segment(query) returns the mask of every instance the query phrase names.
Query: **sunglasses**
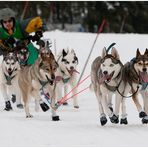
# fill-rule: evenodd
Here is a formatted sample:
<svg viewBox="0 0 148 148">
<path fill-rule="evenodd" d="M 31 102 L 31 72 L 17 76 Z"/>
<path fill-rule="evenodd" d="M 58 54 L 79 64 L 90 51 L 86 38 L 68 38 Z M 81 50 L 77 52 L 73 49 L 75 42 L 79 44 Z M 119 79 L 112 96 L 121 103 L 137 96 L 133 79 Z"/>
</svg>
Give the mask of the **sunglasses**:
<svg viewBox="0 0 148 148">
<path fill-rule="evenodd" d="M 10 19 L 6 21 L 3 20 L 3 22 L 4 24 L 9 23 L 13 22 L 12 21 L 12 19 Z"/>
</svg>

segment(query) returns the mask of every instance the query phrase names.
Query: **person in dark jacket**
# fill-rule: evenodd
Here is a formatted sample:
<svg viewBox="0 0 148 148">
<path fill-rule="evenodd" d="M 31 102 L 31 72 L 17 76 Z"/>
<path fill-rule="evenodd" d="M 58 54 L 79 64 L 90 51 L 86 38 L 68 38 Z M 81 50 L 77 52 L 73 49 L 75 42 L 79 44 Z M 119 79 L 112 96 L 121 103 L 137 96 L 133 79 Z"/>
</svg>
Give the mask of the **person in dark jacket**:
<svg viewBox="0 0 148 148">
<path fill-rule="evenodd" d="M 43 31 L 47 30 L 46 29 L 46 26 L 43 20 L 38 16 L 39 17 L 30 18 L 25 20 L 19 21 L 15 19 L 16 15 L 16 14 L 12 9 L 8 8 L 5 8 L 0 10 L 0 22 L 2 27 L 0 27 L 0 44 L 1 54 L 6 51 L 8 52 L 11 51 L 16 40 L 23 40 L 27 39 L 34 42 L 34 41 L 38 41 L 42 36 Z M 27 45 L 29 52 L 29 57 L 27 61 L 28 66 L 29 65 L 34 64 L 34 63 L 38 57 L 38 52 L 31 42 Z M 35 34 L 34 36 L 30 35 L 30 34 L 34 32 L 35 32 Z"/>
</svg>

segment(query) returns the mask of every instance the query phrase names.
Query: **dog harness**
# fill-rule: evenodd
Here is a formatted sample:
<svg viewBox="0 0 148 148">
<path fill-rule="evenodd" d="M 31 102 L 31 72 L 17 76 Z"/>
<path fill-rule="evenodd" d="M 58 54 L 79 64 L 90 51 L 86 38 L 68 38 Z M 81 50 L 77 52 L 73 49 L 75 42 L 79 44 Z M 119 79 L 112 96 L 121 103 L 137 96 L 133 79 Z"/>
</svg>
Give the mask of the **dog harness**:
<svg viewBox="0 0 148 148">
<path fill-rule="evenodd" d="M 12 82 L 12 80 L 15 76 L 15 75 L 11 77 L 12 76 L 9 76 L 4 73 L 7 83 L 6 81 L 7 86 L 8 85 L 12 85 L 11 80 Z"/>
<path fill-rule="evenodd" d="M 47 81 L 41 81 L 39 78 L 38 80 L 42 87 L 40 88 L 43 88 L 49 83 L 47 79 Z"/>
<path fill-rule="evenodd" d="M 68 83 L 68 82 L 70 79 L 70 77 L 66 78 L 61 78 L 64 84 Z M 65 75 L 64 71 L 60 69 L 63 74 L 64 75 Z"/>
</svg>

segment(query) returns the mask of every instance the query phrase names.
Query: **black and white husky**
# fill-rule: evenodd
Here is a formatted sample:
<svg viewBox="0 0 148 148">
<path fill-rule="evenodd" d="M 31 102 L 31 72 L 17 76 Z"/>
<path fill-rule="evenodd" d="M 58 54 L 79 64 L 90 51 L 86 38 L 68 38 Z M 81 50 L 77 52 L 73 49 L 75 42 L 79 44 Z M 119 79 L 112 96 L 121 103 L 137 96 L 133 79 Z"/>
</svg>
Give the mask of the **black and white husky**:
<svg viewBox="0 0 148 148">
<path fill-rule="evenodd" d="M 68 50 L 63 49 L 61 53 L 57 56 L 57 62 L 59 66 L 57 71 L 56 74 L 56 79 L 58 79 L 58 81 L 56 87 L 56 96 L 57 100 L 61 99 L 63 94 L 62 95 L 62 90 L 64 87 L 64 97 L 68 92 L 68 86 L 72 86 L 71 87 L 72 90 L 77 84 L 77 73 L 78 73 L 76 69 L 76 68 L 78 64 L 78 59 L 74 50 L 72 48 L 71 50 L 67 49 Z M 79 108 L 77 100 L 77 96 L 73 97 L 73 104 L 74 108 Z M 71 93 L 75 94 L 77 93 L 77 89 L 76 89 Z"/>
<path fill-rule="evenodd" d="M 123 65 L 122 64 L 120 60 L 119 55 L 116 49 L 113 47 L 111 51 L 111 54 L 108 54 L 106 48 L 104 48 L 102 52 L 102 56 L 98 56 L 93 62 L 91 68 L 91 83 L 90 87 L 94 92 L 98 101 L 100 116 L 100 121 L 102 126 L 106 124 L 107 122 L 107 120 L 106 113 L 109 117 L 111 122 L 113 123 L 117 123 L 119 122 L 118 117 L 114 114 L 112 106 L 112 95 L 117 93 L 117 88 L 121 80 L 121 70 Z"/>
<path fill-rule="evenodd" d="M 2 95 L 5 101 L 5 110 L 9 111 L 10 110 L 12 109 L 11 102 L 10 104 L 10 99 L 9 99 L 12 94 L 14 94 L 16 95 L 16 99 L 17 107 L 22 108 L 20 93 L 18 85 L 18 71 L 20 70 L 20 66 L 18 62 L 17 57 L 15 53 L 9 53 L 5 55 L 4 56 L 1 64 L 0 73 L 0 89 L 2 93 Z"/>
</svg>

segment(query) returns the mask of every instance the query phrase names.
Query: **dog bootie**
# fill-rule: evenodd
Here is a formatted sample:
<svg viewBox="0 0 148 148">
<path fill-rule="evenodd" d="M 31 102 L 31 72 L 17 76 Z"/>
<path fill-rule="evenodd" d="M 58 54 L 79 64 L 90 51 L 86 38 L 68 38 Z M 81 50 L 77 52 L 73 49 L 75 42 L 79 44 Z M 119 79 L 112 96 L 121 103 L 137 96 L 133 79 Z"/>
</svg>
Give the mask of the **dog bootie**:
<svg viewBox="0 0 148 148">
<path fill-rule="evenodd" d="M 148 116 L 144 116 L 146 117 L 142 118 L 142 123 L 144 124 L 148 124 Z"/>
<path fill-rule="evenodd" d="M 68 103 L 66 102 L 64 102 L 63 105 L 68 105 Z"/>
<path fill-rule="evenodd" d="M 21 104 L 17 104 L 17 108 L 22 109 L 23 109 L 23 104 L 19 103 Z"/>
<path fill-rule="evenodd" d="M 104 116 L 103 115 L 100 119 L 101 125 L 104 126 L 107 122 L 107 118 Z"/>
<path fill-rule="evenodd" d="M 40 106 L 44 112 L 45 112 L 50 109 L 48 105 L 44 102 L 42 102 L 41 101 Z"/>
<path fill-rule="evenodd" d="M 148 115 L 143 111 L 142 110 L 139 114 L 139 118 L 143 118 L 144 117 Z"/>
<path fill-rule="evenodd" d="M 121 117 L 120 124 L 124 124 L 127 125 L 128 123 L 127 118 L 122 119 Z"/>
<path fill-rule="evenodd" d="M 11 102 L 12 101 L 14 104 L 16 101 L 16 95 L 12 94 Z"/>
<path fill-rule="evenodd" d="M 8 111 L 12 110 L 11 104 L 10 101 L 6 101 L 5 104 L 5 109 L 4 110 Z"/>
<path fill-rule="evenodd" d="M 59 119 L 60 121 L 59 116 L 52 116 L 52 121 L 59 121 Z"/>
<path fill-rule="evenodd" d="M 111 122 L 116 124 L 120 122 L 119 121 L 118 115 L 117 117 L 114 113 L 112 117 L 109 117 Z"/>
</svg>

